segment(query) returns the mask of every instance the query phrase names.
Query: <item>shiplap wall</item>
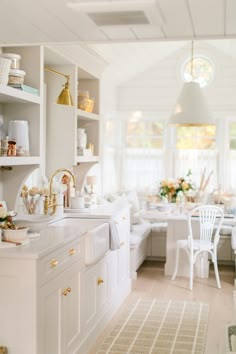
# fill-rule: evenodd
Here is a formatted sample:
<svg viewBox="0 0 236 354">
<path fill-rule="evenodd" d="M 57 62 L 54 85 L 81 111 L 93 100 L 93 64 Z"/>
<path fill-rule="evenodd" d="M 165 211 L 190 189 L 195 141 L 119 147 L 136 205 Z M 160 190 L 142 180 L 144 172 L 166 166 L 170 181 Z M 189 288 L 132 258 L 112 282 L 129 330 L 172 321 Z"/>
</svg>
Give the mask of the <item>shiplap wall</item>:
<svg viewBox="0 0 236 354">
<path fill-rule="evenodd" d="M 185 62 L 190 56 L 190 48 L 188 46 L 174 52 L 164 60 L 149 68 L 132 79 L 120 85 L 118 89 L 117 106 L 117 111 L 128 111 L 141 110 L 145 112 L 154 111 L 163 118 L 167 119 L 171 113 L 181 89 L 183 83 L 181 75 L 182 68 Z M 226 55 L 214 47 L 204 42 L 194 49 L 194 55 L 201 55 L 210 59 L 214 67 L 214 77 L 212 82 L 207 87 L 203 88 L 209 106 L 217 117 L 223 117 L 227 111 L 230 114 L 236 114 L 236 102 L 235 98 L 236 90 L 236 59 Z"/>
</svg>

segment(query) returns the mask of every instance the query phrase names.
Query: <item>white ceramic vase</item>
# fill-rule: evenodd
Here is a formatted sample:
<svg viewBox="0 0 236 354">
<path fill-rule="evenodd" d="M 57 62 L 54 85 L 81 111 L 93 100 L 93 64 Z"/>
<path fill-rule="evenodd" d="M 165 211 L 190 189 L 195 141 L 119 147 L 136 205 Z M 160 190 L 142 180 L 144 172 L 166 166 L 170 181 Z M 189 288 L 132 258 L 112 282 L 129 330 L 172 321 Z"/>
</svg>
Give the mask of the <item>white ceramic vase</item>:
<svg viewBox="0 0 236 354">
<path fill-rule="evenodd" d="M 77 145 L 79 149 L 85 149 L 87 144 L 87 135 L 85 131 L 86 130 L 82 128 L 78 128 L 77 131 Z"/>
</svg>

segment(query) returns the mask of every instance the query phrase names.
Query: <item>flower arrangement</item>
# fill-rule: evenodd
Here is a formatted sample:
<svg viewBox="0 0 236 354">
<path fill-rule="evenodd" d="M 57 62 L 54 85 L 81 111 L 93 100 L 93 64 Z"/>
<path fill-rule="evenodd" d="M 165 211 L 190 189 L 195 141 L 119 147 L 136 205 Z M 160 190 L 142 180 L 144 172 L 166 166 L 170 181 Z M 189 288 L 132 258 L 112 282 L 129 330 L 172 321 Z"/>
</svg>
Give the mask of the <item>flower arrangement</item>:
<svg viewBox="0 0 236 354">
<path fill-rule="evenodd" d="M 162 181 L 160 182 L 159 195 L 160 197 L 165 198 L 170 202 L 175 202 L 178 196 L 181 197 L 185 195 L 186 196 L 188 195 L 190 191 L 194 191 L 195 190 L 195 186 L 194 185 L 190 180 L 191 179 L 186 179 L 181 177 L 181 178 L 174 179 L 170 178 Z"/>
<path fill-rule="evenodd" d="M 0 221 L 2 224 L 1 223 L 0 228 L 7 229 L 15 229 L 17 228 L 16 225 L 14 225 L 12 217 L 16 216 L 16 212 L 14 211 L 8 211 L 6 208 L 3 204 L 0 204 Z"/>
</svg>

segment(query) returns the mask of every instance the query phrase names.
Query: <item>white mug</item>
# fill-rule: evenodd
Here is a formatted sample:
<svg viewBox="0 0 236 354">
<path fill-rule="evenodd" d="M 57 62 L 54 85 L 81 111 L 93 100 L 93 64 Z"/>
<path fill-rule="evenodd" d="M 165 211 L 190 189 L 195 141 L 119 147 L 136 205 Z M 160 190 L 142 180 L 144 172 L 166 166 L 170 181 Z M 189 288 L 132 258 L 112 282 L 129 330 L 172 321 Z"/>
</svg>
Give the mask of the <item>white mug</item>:
<svg viewBox="0 0 236 354">
<path fill-rule="evenodd" d="M 80 209 L 85 207 L 84 201 L 84 197 L 82 196 L 77 196 L 72 198 L 71 199 L 71 208 L 74 209 Z"/>
</svg>

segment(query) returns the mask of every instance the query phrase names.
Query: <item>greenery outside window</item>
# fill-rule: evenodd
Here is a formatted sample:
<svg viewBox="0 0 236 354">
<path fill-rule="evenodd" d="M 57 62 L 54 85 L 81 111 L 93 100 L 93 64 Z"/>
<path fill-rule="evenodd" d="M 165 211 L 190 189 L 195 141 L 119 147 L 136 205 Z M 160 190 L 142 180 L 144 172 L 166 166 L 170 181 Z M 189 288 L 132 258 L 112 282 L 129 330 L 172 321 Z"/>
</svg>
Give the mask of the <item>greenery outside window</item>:
<svg viewBox="0 0 236 354">
<path fill-rule="evenodd" d="M 161 149 L 163 146 L 163 135 L 164 131 L 163 124 L 158 122 L 152 121 L 140 121 L 128 121 L 126 127 L 126 148 L 150 148 Z"/>
<path fill-rule="evenodd" d="M 215 149 L 216 147 L 216 127 L 214 126 L 189 127 L 188 127 L 185 126 L 181 127 L 177 127 L 177 135 L 176 148 L 179 149 Z"/>
</svg>

